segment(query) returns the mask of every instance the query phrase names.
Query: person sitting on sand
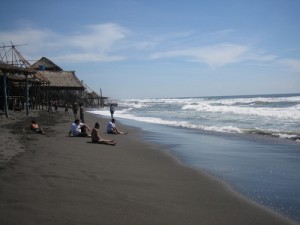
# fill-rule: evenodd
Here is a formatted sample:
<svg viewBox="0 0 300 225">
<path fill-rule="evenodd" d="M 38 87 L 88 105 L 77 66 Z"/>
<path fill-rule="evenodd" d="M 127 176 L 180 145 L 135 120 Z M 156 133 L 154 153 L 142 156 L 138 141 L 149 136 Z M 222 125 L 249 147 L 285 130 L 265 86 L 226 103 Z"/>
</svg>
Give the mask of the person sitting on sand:
<svg viewBox="0 0 300 225">
<path fill-rule="evenodd" d="M 97 122 L 96 122 L 94 127 L 91 133 L 91 138 L 93 143 L 103 144 L 110 145 L 116 145 L 116 142 L 114 140 L 110 140 L 102 139 L 99 135 L 98 131 L 100 127 L 100 124 Z"/>
<path fill-rule="evenodd" d="M 115 119 L 112 119 L 111 122 L 108 123 L 107 128 L 107 133 L 112 134 L 127 134 L 127 132 L 122 132 L 118 130 L 115 124 Z"/>
<path fill-rule="evenodd" d="M 42 128 L 42 127 L 39 126 L 35 120 L 32 120 L 31 126 L 31 130 L 35 131 L 37 133 L 44 134 L 45 133 Z"/>
<path fill-rule="evenodd" d="M 70 137 L 72 133 L 74 137 L 88 137 L 91 135 L 87 134 L 87 130 L 90 131 L 90 129 L 86 124 L 82 123 L 81 124 L 79 119 L 75 119 L 74 123 L 72 123 L 70 128 L 69 135 Z"/>
</svg>

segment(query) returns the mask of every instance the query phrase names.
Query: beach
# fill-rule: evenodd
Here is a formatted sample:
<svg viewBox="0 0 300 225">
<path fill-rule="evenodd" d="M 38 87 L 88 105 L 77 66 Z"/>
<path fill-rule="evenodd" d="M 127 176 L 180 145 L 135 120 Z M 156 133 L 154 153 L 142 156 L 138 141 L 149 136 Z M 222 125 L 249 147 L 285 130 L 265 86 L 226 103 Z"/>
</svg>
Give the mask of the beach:
<svg viewBox="0 0 300 225">
<path fill-rule="evenodd" d="M 69 128 L 73 119 L 71 115 L 66 117 L 61 110 L 50 118 L 45 111 L 31 113 L 28 117 L 20 115 L 13 115 L 8 119 L 2 117 L 1 121 L 3 132 L 1 150 L 3 157 L 0 172 L 0 224 L 6 225 L 17 224 L 105 224 L 109 225 L 122 224 L 126 225 L 133 224 L 151 225 L 156 224 L 184 225 L 191 224 L 296 224 L 286 218 L 243 197 L 234 191 L 225 183 L 201 171 L 184 166 L 163 147 L 145 141 L 141 131 L 137 128 L 117 123 L 120 129 L 130 133 L 126 135 L 109 135 L 104 132 L 108 119 L 86 113 L 86 123 L 92 128 L 96 121 L 101 123 L 100 135 L 105 138 L 114 138 L 117 142 L 117 146 L 110 146 L 90 143 L 90 138 L 80 138 L 68 137 Z M 34 134 L 28 128 L 33 117 L 46 131 L 46 135 Z M 10 158 L 7 148 L 11 149 L 19 154 L 12 153 Z"/>
</svg>

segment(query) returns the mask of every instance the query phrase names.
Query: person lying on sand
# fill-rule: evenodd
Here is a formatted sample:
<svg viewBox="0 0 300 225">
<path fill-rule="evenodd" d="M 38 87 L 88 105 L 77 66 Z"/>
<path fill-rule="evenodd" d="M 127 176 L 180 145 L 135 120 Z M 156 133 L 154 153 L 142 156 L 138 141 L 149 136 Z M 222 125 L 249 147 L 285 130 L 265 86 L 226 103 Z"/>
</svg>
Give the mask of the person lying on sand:
<svg viewBox="0 0 300 225">
<path fill-rule="evenodd" d="M 105 144 L 110 145 L 116 145 L 116 142 L 114 140 L 110 140 L 102 139 L 99 135 L 98 131 L 100 127 L 100 124 L 97 122 L 96 122 L 94 127 L 91 133 L 91 138 L 93 143 Z"/>
<path fill-rule="evenodd" d="M 108 123 L 107 128 L 107 133 L 112 134 L 128 134 L 128 132 L 122 132 L 118 130 L 115 124 L 115 119 L 112 119 L 111 122 Z"/>
<path fill-rule="evenodd" d="M 35 131 L 36 133 L 43 134 L 45 133 L 42 128 L 42 127 L 39 126 L 35 120 L 32 120 L 31 126 L 31 130 Z"/>
<path fill-rule="evenodd" d="M 81 124 L 79 119 L 75 119 L 74 123 L 72 123 L 70 128 L 69 135 L 70 137 L 72 133 L 74 137 L 91 137 L 89 136 L 91 135 L 87 134 L 87 130 L 90 131 L 90 129 L 86 124 L 82 123 Z"/>
</svg>

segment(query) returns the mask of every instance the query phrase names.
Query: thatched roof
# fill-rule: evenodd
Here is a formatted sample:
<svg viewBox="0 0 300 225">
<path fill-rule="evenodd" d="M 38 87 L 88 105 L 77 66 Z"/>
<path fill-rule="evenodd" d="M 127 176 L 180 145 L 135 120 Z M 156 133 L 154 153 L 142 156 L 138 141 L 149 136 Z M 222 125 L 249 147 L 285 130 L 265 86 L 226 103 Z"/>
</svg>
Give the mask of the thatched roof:
<svg viewBox="0 0 300 225">
<path fill-rule="evenodd" d="M 83 84 L 77 77 L 74 71 L 64 71 L 58 66 L 48 59 L 43 57 L 29 68 L 22 68 L 3 63 L 0 62 L 0 76 L 7 72 L 7 79 L 17 81 L 22 81 L 26 79 L 25 75 L 29 75 L 28 79 L 29 78 L 31 82 L 47 82 L 52 89 L 73 90 L 84 90 L 85 88 Z M 43 66 L 43 70 L 40 70 L 40 66 Z"/>
<path fill-rule="evenodd" d="M 50 83 L 50 87 L 56 89 L 61 89 L 80 90 L 84 90 L 85 88 L 80 80 L 76 76 L 74 71 L 60 71 L 56 72 L 48 71 L 39 71 L 39 73 L 48 80 L 49 80 Z"/>
<path fill-rule="evenodd" d="M 101 96 L 95 92 L 93 91 L 89 93 L 86 92 L 86 94 L 85 98 L 90 99 L 108 99 L 108 97 Z"/>
<path fill-rule="evenodd" d="M 25 81 L 26 79 L 26 75 L 28 75 L 28 78 L 30 82 L 47 82 L 49 81 L 35 70 L 31 68 L 23 68 L 0 62 L 0 76 L 3 76 L 5 72 L 6 74 L 8 79 L 14 81 Z"/>
<path fill-rule="evenodd" d="M 12 74 L 35 74 L 36 72 L 35 70 L 27 68 L 22 68 L 15 66 L 9 64 L 3 63 L 0 62 L 0 74 L 3 74 L 4 72 Z"/>
<path fill-rule="evenodd" d="M 58 66 L 53 62 L 47 58 L 46 57 L 42 57 L 42 58 L 33 64 L 32 63 L 31 68 L 42 71 L 63 71 L 63 69 Z"/>
</svg>

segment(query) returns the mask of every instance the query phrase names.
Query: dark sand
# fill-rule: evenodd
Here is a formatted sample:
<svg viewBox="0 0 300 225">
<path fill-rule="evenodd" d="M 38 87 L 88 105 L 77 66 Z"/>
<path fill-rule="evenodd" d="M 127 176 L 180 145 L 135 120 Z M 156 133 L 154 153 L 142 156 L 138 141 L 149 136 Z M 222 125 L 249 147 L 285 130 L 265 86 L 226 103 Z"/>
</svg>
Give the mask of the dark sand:
<svg viewBox="0 0 300 225">
<path fill-rule="evenodd" d="M 292 224 L 292 222 L 239 196 L 223 183 L 201 172 L 190 169 L 180 164 L 173 158 L 156 146 L 140 141 L 139 130 L 129 127 L 120 126 L 121 130 L 129 131 L 129 135 L 109 135 L 104 133 L 107 119 L 100 119 L 86 113 L 86 121 L 91 128 L 96 121 L 101 122 L 101 135 L 106 138 L 113 138 L 118 142 L 116 146 L 110 146 L 90 143 L 90 138 L 66 137 L 73 117 L 64 115 L 60 112 L 49 119 L 46 112 L 32 114 L 28 117 L 21 117 L 8 120 L 1 118 L 1 128 L 4 134 L 1 144 L 0 149 L 12 148 L 26 150 L 1 166 L 0 173 L 0 225 L 38 225 L 49 224 L 88 225 L 92 224 L 99 225 L 156 225 L 197 225 L 224 224 L 228 225 L 243 224 L 273 224 Z M 41 135 L 33 133 L 28 129 L 32 116 L 45 127 L 46 135 Z M 18 129 L 12 133 L 8 131 L 14 127 Z"/>
</svg>

